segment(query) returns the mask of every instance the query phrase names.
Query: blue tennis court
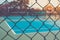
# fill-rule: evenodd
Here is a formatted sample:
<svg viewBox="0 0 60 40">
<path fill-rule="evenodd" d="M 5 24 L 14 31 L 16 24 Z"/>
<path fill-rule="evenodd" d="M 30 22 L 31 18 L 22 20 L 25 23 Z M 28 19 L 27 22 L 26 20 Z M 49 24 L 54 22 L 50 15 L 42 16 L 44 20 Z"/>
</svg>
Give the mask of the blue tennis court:
<svg viewBox="0 0 60 40">
<path fill-rule="evenodd" d="M 50 31 L 56 31 L 60 29 L 56 25 L 54 25 L 54 22 L 51 19 L 49 19 L 45 21 L 46 17 L 45 16 L 40 16 L 38 18 L 36 18 L 36 16 L 23 16 L 23 19 L 22 16 L 10 16 L 6 19 L 6 21 L 10 27 L 14 30 L 15 33 L 19 34 L 19 33 L 23 33 L 24 30 L 24 33 L 32 33 L 32 32 L 37 32 L 37 30 L 38 30 L 38 32 L 49 32 L 49 29 L 50 29 Z M 59 25 L 59 21 L 55 23 Z M 43 22 L 45 23 L 43 24 Z M 36 19 L 34 20 L 34 19 Z M 38 18 L 39 18 L 39 19 Z M 39 20 L 40 19 L 40 20 Z M 45 21 L 45 22 L 44 21 Z M 39 30 L 38 30 L 39 29 Z"/>
</svg>

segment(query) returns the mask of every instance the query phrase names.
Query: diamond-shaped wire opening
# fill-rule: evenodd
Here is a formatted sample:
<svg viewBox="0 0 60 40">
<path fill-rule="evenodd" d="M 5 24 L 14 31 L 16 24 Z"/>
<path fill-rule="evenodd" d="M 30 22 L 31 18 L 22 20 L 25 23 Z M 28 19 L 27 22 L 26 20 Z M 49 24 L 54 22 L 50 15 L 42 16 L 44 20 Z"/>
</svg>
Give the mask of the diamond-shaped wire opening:
<svg viewBox="0 0 60 40">
<path fill-rule="evenodd" d="M 59 6 L 59 1 L 57 0 L 51 0 L 50 2 L 55 8 L 58 4 Z"/>
<path fill-rule="evenodd" d="M 43 24 L 40 20 L 36 19 L 31 23 L 33 27 L 34 26 L 36 29 L 40 29 L 38 28 Z"/>
<path fill-rule="evenodd" d="M 44 0 L 40 1 L 42 0 L 37 0 L 37 3 L 43 7 L 47 5 L 49 2 L 48 0 Z"/>
<path fill-rule="evenodd" d="M 42 10 L 42 8 L 39 4 L 36 3 L 32 6 L 30 7 L 33 8 L 36 10 Z"/>
</svg>

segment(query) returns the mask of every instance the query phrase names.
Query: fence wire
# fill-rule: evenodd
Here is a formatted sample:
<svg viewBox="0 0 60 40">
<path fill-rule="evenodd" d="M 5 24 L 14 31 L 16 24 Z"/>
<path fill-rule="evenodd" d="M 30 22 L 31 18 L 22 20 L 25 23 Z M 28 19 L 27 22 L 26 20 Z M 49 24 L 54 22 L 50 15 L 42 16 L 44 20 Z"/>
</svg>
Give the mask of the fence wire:
<svg viewBox="0 0 60 40">
<path fill-rule="evenodd" d="M 0 7 L 0 30 L 4 31 L 6 33 L 0 32 L 0 35 L 3 35 L 1 36 L 0 37 L 1 37 L 0 40 L 60 40 L 60 0 L 47 0 L 47 2 L 43 0 L 32 0 L 34 1 L 31 0 L 11 0 L 11 2 L 8 0 L 1 0 Z M 8 30 L 8 28 L 4 29 L 6 27 L 8 26 L 6 26 L 7 24 L 4 25 L 3 23 L 5 22 L 9 23 L 9 21 L 12 22 L 8 25 L 11 26 L 11 29 Z M 11 30 L 14 30 L 15 34 L 16 33 L 14 37 L 11 31 Z M 18 32 L 16 31 L 18 28 Z M 28 4 L 30 3 L 31 5 Z M 26 22 L 21 22 L 24 21 Z M 31 3 L 29 2 L 31 1 Z M 47 3 L 44 3 L 45 2 Z"/>
</svg>

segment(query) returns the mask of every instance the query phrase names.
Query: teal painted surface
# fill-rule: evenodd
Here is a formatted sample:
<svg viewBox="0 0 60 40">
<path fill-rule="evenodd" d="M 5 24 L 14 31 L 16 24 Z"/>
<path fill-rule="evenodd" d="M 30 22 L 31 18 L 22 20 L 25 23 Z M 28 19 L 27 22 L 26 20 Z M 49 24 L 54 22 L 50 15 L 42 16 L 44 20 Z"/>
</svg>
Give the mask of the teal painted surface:
<svg viewBox="0 0 60 40">
<path fill-rule="evenodd" d="M 19 34 L 19 33 L 23 33 L 23 31 L 24 31 L 24 33 L 32 33 L 32 32 L 36 32 L 37 30 L 36 29 L 39 29 L 39 31 L 38 32 L 48 32 L 48 31 L 56 31 L 60 29 L 56 25 L 54 25 L 54 22 L 51 19 L 46 20 L 46 22 L 43 24 L 44 21 L 44 22 L 46 17 L 45 16 L 39 16 L 39 18 L 41 18 L 42 20 L 37 19 L 36 16 L 24 16 L 24 18 L 22 18 L 21 16 L 10 16 L 6 19 L 7 24 L 12 28 L 13 28 L 14 32 L 16 33 Z M 33 21 L 31 24 L 31 26 L 29 22 Z M 34 21 L 33 20 L 35 17 L 36 19 Z M 11 20 L 9 20 L 10 18 Z M 15 25 L 15 23 L 17 24 Z M 36 28 L 35 30 L 34 28 Z M 51 28 L 51 30 L 49 30 Z M 26 29 L 26 31 L 24 31 Z M 59 23 L 58 23 L 59 26 Z M 23 31 L 20 31 L 23 30 Z M 24 18 L 26 18 L 24 19 Z M 11 20 L 13 20 L 11 21 Z M 28 20 L 26 21 L 26 20 Z M 34 26 L 32 27 L 32 26 Z M 52 26 L 54 26 L 52 27 Z M 33 27 L 35 27 L 33 28 Z M 22 18 L 22 19 L 21 18 Z M 21 20 L 20 20 L 21 19 Z M 25 20 L 26 19 L 26 20 Z M 13 21 L 13 22 L 12 21 Z M 18 21 L 18 22 L 17 22 Z M 17 23 L 16 23 L 17 22 Z M 14 25 L 15 25 L 15 26 Z M 30 25 L 30 26 L 29 25 Z M 14 27 L 14 28 L 13 28 Z M 28 27 L 28 28 L 27 27 Z M 40 28 L 41 27 L 41 28 Z M 27 29 L 26 28 L 27 28 Z M 39 28 L 40 28 L 40 29 Z"/>
</svg>

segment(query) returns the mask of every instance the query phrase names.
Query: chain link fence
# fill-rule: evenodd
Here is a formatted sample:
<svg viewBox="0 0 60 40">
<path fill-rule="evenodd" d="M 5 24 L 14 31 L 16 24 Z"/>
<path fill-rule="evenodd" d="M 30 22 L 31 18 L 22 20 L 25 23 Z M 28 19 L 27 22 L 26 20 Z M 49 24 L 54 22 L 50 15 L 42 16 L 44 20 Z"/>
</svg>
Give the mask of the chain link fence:
<svg viewBox="0 0 60 40">
<path fill-rule="evenodd" d="M 60 40 L 60 0 L 0 0 L 0 40 Z"/>
</svg>

